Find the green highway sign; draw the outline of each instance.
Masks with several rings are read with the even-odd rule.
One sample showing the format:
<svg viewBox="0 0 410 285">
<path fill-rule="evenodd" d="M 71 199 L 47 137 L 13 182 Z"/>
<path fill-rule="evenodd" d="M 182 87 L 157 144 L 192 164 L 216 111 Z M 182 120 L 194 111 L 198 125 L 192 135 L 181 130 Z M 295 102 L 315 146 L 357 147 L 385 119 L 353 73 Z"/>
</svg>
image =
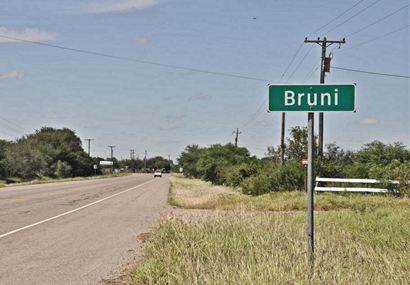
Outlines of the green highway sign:
<svg viewBox="0 0 410 285">
<path fill-rule="evenodd" d="M 318 84 L 316 85 L 269 85 L 269 111 L 308 111 L 312 112 L 317 111 L 355 111 L 355 84 Z"/>
</svg>

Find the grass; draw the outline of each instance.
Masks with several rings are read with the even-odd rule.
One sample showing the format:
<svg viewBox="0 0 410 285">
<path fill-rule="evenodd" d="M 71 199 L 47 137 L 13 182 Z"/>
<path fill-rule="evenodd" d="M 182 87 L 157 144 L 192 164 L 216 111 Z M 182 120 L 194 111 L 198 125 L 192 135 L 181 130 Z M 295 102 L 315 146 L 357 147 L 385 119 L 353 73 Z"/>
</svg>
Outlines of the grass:
<svg viewBox="0 0 410 285">
<path fill-rule="evenodd" d="M 276 213 L 257 213 L 251 214 L 243 212 L 233 216 L 215 217 L 197 221 L 174 219 L 164 220 L 146 247 L 144 262 L 135 268 L 130 278 L 130 284 L 307 284 L 307 276 L 305 215 L 301 213 L 294 214 Z M 401 209 L 399 216 L 394 209 L 365 212 L 324 212 L 316 215 L 316 258 L 312 284 L 409 284 L 410 250 L 409 246 L 410 230 L 409 222 L 410 210 Z"/>
<path fill-rule="evenodd" d="M 285 211 L 306 210 L 306 193 L 294 191 L 292 192 L 278 192 L 257 196 L 252 196 L 241 194 L 238 190 L 221 186 L 214 186 L 209 183 L 199 180 L 173 176 L 171 179 L 171 186 L 169 199 L 169 203 L 174 206 L 189 209 L 205 209 L 226 210 L 245 209 L 249 210 L 272 211 Z M 370 194 L 346 193 L 315 193 L 315 210 L 329 210 L 352 209 L 361 211 L 383 207 L 410 207 L 410 199 L 396 197 L 389 194 Z"/>
<path fill-rule="evenodd" d="M 129 280 L 130 284 L 307 284 L 306 233 L 306 215 L 304 211 L 290 211 L 305 209 L 306 198 L 304 193 L 278 193 L 256 197 L 242 195 L 234 189 L 212 186 L 202 181 L 173 177 L 169 198 L 171 203 L 187 208 L 225 210 L 231 211 L 214 211 L 215 215 L 200 214 L 208 211 L 180 210 L 185 215 L 179 216 L 175 214 L 163 219 L 145 246 L 145 259 L 132 270 Z M 407 284 L 410 279 L 410 218 L 409 199 L 371 195 L 349 195 L 321 194 L 316 196 L 316 208 L 333 211 L 320 211 L 315 213 L 315 262 L 311 284 Z"/>
<path fill-rule="evenodd" d="M 58 179 L 45 177 L 46 178 L 39 179 L 35 179 L 27 181 L 17 181 L 13 183 L 1 183 L 0 181 L 0 187 L 21 186 L 25 185 L 42 184 L 50 183 L 65 182 L 80 181 L 85 180 L 102 179 L 106 178 L 119 177 L 131 175 L 131 173 L 115 173 L 111 174 L 107 174 L 95 176 L 83 177 L 62 178 Z"/>
</svg>

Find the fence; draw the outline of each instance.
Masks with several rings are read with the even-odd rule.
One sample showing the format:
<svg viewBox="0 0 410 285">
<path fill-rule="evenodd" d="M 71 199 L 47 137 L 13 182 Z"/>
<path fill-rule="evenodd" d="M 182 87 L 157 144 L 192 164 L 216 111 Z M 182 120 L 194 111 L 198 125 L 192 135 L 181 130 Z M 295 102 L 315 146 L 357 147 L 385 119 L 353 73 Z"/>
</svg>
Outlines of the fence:
<svg viewBox="0 0 410 285">
<path fill-rule="evenodd" d="M 381 193 L 386 193 L 397 192 L 397 190 L 391 189 L 373 187 L 369 187 L 369 185 L 379 184 L 383 184 L 387 182 L 389 184 L 396 185 L 400 183 L 394 180 L 386 181 L 382 181 L 374 179 L 360 179 L 338 178 L 326 178 L 316 177 L 316 182 L 314 190 L 318 192 L 324 192 L 328 191 L 335 192 L 358 192 Z M 319 183 L 334 183 L 341 184 L 345 183 L 354 184 L 365 184 L 366 187 L 354 187 L 350 186 L 346 187 L 342 186 L 319 186 Z"/>
</svg>

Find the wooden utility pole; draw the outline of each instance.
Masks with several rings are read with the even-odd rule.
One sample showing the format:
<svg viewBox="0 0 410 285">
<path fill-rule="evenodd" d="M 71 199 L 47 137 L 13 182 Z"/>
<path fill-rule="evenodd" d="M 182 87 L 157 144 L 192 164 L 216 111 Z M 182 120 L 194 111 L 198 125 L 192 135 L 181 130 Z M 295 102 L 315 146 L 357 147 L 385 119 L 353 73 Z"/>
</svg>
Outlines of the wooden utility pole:
<svg viewBox="0 0 410 285">
<path fill-rule="evenodd" d="M 88 142 L 88 154 L 90 157 L 90 149 L 91 141 L 95 140 L 91 138 L 88 138 L 84 140 Z"/>
<path fill-rule="evenodd" d="M 285 160 L 285 147 L 286 149 L 285 142 L 285 116 L 286 116 L 285 112 L 282 112 L 281 132 L 281 146 L 280 144 L 281 150 L 281 161 L 282 165 L 284 164 Z"/>
<path fill-rule="evenodd" d="M 306 37 L 304 41 L 306 43 L 315 43 L 321 45 L 321 64 L 320 81 L 321 85 L 325 83 L 325 73 L 330 71 L 330 65 L 331 57 L 326 57 L 326 48 L 333 44 L 338 44 L 340 45 L 345 43 L 345 39 L 339 40 L 329 40 L 325 37 L 322 39 L 318 38 L 315 40 L 310 40 Z M 324 123 L 324 113 L 320 111 L 319 116 L 319 128 L 318 151 L 318 156 L 321 157 L 323 156 L 323 151 L 324 143 L 323 145 Z"/>
<path fill-rule="evenodd" d="M 111 161 L 113 161 L 114 155 L 114 150 L 112 150 L 116 147 L 114 145 L 110 145 L 108 146 L 110 149 L 110 155 Z"/>
<path fill-rule="evenodd" d="M 235 133 L 235 147 L 237 147 L 238 143 L 238 138 L 239 134 L 243 133 L 238 131 L 240 130 L 237 128 L 236 131 L 233 132 L 234 135 Z"/>
<path fill-rule="evenodd" d="M 130 160 L 134 160 L 135 158 L 135 150 L 133 149 L 128 150 L 130 151 Z"/>
</svg>

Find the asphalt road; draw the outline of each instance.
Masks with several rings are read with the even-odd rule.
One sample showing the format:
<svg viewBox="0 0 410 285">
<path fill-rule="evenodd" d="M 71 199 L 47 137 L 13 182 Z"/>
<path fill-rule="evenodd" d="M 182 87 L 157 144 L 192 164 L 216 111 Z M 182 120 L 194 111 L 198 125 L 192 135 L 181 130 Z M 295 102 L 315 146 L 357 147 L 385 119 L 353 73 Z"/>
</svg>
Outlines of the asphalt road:
<svg viewBox="0 0 410 285">
<path fill-rule="evenodd" d="M 136 247 L 136 238 L 139 234 L 149 231 L 158 219 L 161 211 L 166 204 L 169 182 L 167 177 L 153 179 L 153 175 L 134 175 L 125 177 L 83 181 L 0 188 L 0 284 L 95 284 L 117 271 L 130 260 Z"/>
</svg>

